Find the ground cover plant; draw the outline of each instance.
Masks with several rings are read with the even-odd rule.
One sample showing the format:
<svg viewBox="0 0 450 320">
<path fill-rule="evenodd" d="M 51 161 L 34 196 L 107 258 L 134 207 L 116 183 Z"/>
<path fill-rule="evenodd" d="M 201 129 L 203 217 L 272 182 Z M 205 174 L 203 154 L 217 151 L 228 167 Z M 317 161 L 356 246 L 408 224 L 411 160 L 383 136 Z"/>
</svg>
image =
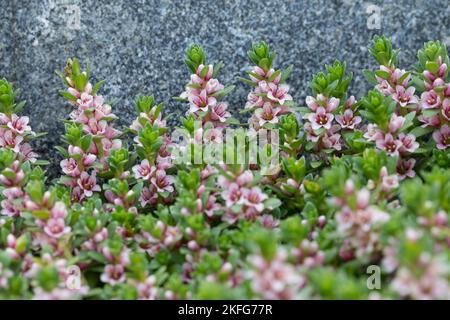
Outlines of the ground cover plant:
<svg viewBox="0 0 450 320">
<path fill-rule="evenodd" d="M 438 41 L 427 42 L 419 52 L 417 64 L 406 70 L 399 65 L 399 53 L 388 38 L 375 36 L 369 49 L 378 67 L 362 71 L 374 88 L 358 99 L 348 91 L 352 79 L 344 62 L 336 61 L 312 77 L 305 105 L 298 105 L 290 94 L 289 77 L 295 76 L 295 71 L 276 60 L 275 51 L 264 42 L 254 43 L 247 54 L 253 66 L 235 85 L 246 86 L 249 92 L 247 101 L 241 109 L 249 121 L 242 123 L 228 109 L 227 96 L 233 93 L 234 86 L 220 82 L 221 63 L 211 64 L 201 46 L 193 44 L 185 51 L 186 85 L 175 99 L 183 114 L 178 128 L 169 128 L 165 122 L 164 106 L 149 95 L 136 97 L 136 118 L 125 128 L 116 127 L 114 109 L 101 94 L 102 81 L 93 84 L 89 68 L 73 58 L 58 74 L 62 81 L 60 94 L 71 107 L 58 150 L 64 158 L 60 164 L 60 176 L 53 180 L 46 179 L 46 157 L 32 151 L 33 140 L 41 136 L 30 128 L 25 102 L 19 102 L 19 91 L 6 80 L 0 80 L 0 299 L 450 299 L 450 233 L 448 217 L 450 210 L 450 94 L 449 58 L 445 46 Z"/>
</svg>

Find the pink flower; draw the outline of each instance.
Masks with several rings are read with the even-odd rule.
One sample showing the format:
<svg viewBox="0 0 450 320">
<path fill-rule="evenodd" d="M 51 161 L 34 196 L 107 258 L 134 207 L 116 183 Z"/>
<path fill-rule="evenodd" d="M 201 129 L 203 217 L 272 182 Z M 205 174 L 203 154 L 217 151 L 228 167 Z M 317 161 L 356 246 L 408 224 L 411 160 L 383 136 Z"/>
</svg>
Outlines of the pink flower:
<svg viewBox="0 0 450 320">
<path fill-rule="evenodd" d="M 86 172 L 82 172 L 81 175 L 77 181 L 78 186 L 80 187 L 86 197 L 91 197 L 93 194 L 93 192 L 97 192 L 101 191 L 101 190 L 100 186 L 96 184 L 96 175 L 95 171 L 90 175 Z"/>
<path fill-rule="evenodd" d="M 281 105 L 284 105 L 285 101 L 289 101 L 292 100 L 292 96 L 288 94 L 289 89 L 289 85 L 282 84 L 277 86 L 277 85 L 273 83 L 269 83 L 268 85 L 270 89 L 267 93 L 267 98 L 275 102 L 277 102 Z"/>
<path fill-rule="evenodd" d="M 333 112 L 339 105 L 340 100 L 336 98 L 333 97 L 329 99 L 326 104 L 326 111 L 329 112 Z"/>
<path fill-rule="evenodd" d="M 68 150 L 68 152 L 70 156 L 77 155 L 82 155 L 84 153 L 82 149 L 80 147 L 76 146 L 69 145 Z"/>
<path fill-rule="evenodd" d="M 33 152 L 31 147 L 30 144 L 26 143 L 25 143 L 20 146 L 20 152 L 23 156 L 25 161 L 30 161 L 31 163 L 35 163 L 37 159 L 38 156 L 37 153 Z"/>
<path fill-rule="evenodd" d="M 396 170 L 399 175 L 399 178 L 402 180 L 406 178 L 407 177 L 411 178 L 415 177 L 416 173 L 413 169 L 416 162 L 416 160 L 412 158 L 407 160 L 405 159 L 399 159 L 396 166 Z"/>
<path fill-rule="evenodd" d="M 394 113 L 393 113 L 390 119 L 389 126 L 389 132 L 391 133 L 395 133 L 395 132 L 403 127 L 406 120 L 404 117 L 400 116 L 398 116 Z"/>
<path fill-rule="evenodd" d="M 320 136 L 316 135 L 314 131 L 310 122 L 306 122 L 304 126 L 305 131 L 307 135 L 307 141 L 317 142 L 319 140 Z"/>
<path fill-rule="evenodd" d="M 369 141 L 376 141 L 382 139 L 384 139 L 384 135 L 382 131 L 378 129 L 376 124 L 368 124 L 367 127 L 365 134 L 364 132 L 364 137 Z"/>
<path fill-rule="evenodd" d="M 262 126 L 267 123 L 278 123 L 278 119 L 277 115 L 278 115 L 281 109 L 276 107 L 273 108 L 269 103 L 265 103 L 263 107 L 256 110 L 255 113 L 256 118 L 259 120 L 259 126 Z"/>
<path fill-rule="evenodd" d="M 157 203 L 158 197 L 158 196 L 154 187 L 155 186 L 151 186 L 148 188 L 149 187 L 144 187 L 141 192 L 141 194 L 139 200 L 140 202 L 142 207 L 144 207 L 149 204 L 151 205 L 155 205 Z"/>
<path fill-rule="evenodd" d="M 25 116 L 19 118 L 16 114 L 12 114 L 11 119 L 11 121 L 7 123 L 8 128 L 9 128 L 18 134 L 22 135 L 26 132 L 31 132 L 31 128 L 32 127 L 28 126 L 29 121 L 29 118 Z"/>
<path fill-rule="evenodd" d="M 225 87 L 216 79 L 211 79 L 206 83 L 205 88 L 205 89 L 208 95 L 212 94 L 223 89 Z"/>
<path fill-rule="evenodd" d="M 356 128 L 354 127 L 360 123 L 361 123 L 362 118 L 358 116 L 354 117 L 353 112 L 351 109 L 346 109 L 344 113 L 344 115 L 336 115 L 336 121 L 340 124 L 342 128 L 352 129 Z"/>
<path fill-rule="evenodd" d="M 389 132 L 384 138 L 376 140 L 376 145 L 380 150 L 384 150 L 391 156 L 398 156 L 399 154 L 399 149 L 402 145 L 401 141 L 395 140 L 394 140 L 393 136 Z"/>
<path fill-rule="evenodd" d="M 340 100 L 336 98 L 333 97 L 329 99 L 324 96 L 325 95 L 319 94 L 316 98 L 309 96 L 307 97 L 305 101 L 308 107 L 314 112 L 316 112 L 319 107 L 324 107 L 327 112 L 333 112 L 339 105 Z"/>
<path fill-rule="evenodd" d="M 209 96 L 208 95 L 206 90 L 202 90 L 199 94 L 192 93 L 192 91 L 188 94 L 188 99 L 191 103 L 189 112 L 194 113 L 199 111 L 207 112 L 209 107 L 213 107 L 217 103 L 217 99 L 215 97 Z"/>
<path fill-rule="evenodd" d="M 264 104 L 264 99 L 253 91 L 248 94 L 247 101 L 245 107 L 247 109 L 253 108 L 256 107 L 262 107 Z"/>
<path fill-rule="evenodd" d="M 251 183 L 254 179 L 254 177 L 252 172 L 253 171 L 247 170 L 243 172 L 236 178 L 236 183 L 240 186 L 242 187 L 247 185 Z"/>
<path fill-rule="evenodd" d="M 172 176 L 168 176 L 165 171 L 161 170 L 157 170 L 155 176 L 152 177 L 151 180 L 152 185 L 155 186 L 158 192 L 173 192 L 174 190 L 173 186 L 172 186 L 175 180 Z"/>
<path fill-rule="evenodd" d="M 419 148 L 419 144 L 420 143 L 416 142 L 416 137 L 412 134 L 405 135 L 404 133 L 400 133 L 398 137 L 402 144 L 402 145 L 399 150 L 402 154 L 403 153 L 407 152 L 412 153 L 418 149 Z"/>
<path fill-rule="evenodd" d="M 381 190 L 385 192 L 389 192 L 399 186 L 398 177 L 396 174 L 390 175 L 388 175 L 387 168 L 383 166 L 380 172 L 380 176 L 382 180 L 381 185 Z"/>
<path fill-rule="evenodd" d="M 397 68 L 398 69 L 393 70 L 391 74 L 391 79 L 390 79 L 395 85 L 406 87 L 411 78 L 411 75 L 409 75 L 401 82 L 403 83 L 399 83 L 400 78 L 403 77 L 406 72 L 405 70 L 401 70 Z"/>
<path fill-rule="evenodd" d="M 80 175 L 80 171 L 78 167 L 78 165 L 75 159 L 71 158 L 67 159 L 65 159 L 60 162 L 60 166 L 61 166 L 63 172 L 67 175 L 73 177 L 77 177 Z"/>
<path fill-rule="evenodd" d="M 450 145 L 450 128 L 448 125 L 444 125 L 439 129 L 441 130 L 436 130 L 433 134 L 433 138 L 437 144 L 437 148 L 441 150 L 447 149 Z"/>
<path fill-rule="evenodd" d="M 120 264 L 109 264 L 105 266 L 104 271 L 101 275 L 100 280 L 105 283 L 112 285 L 117 285 L 115 284 L 123 283 L 125 280 L 125 271 L 124 267 Z"/>
<path fill-rule="evenodd" d="M 21 208 L 23 207 L 23 199 L 24 193 L 21 188 L 17 187 L 13 187 L 11 188 L 7 188 L 3 190 L 3 194 L 6 198 L 1 203 L 2 210 L 2 214 L 11 217 L 20 216 L 21 212 Z"/>
<path fill-rule="evenodd" d="M 346 101 L 344 105 L 344 109 L 348 109 L 352 107 L 356 102 L 356 100 L 354 96 L 353 95 L 349 97 Z"/>
<path fill-rule="evenodd" d="M 317 97 L 317 99 L 311 96 L 307 96 L 305 101 L 308 107 L 314 112 L 316 112 L 318 108 L 322 105 L 321 102 L 321 101 L 325 101 L 326 98 L 322 95 L 320 93 Z"/>
<path fill-rule="evenodd" d="M 205 143 L 219 143 L 223 142 L 223 134 L 221 129 L 219 128 L 208 128 L 210 129 L 206 129 L 203 136 L 204 136 L 204 139 L 203 139 Z"/>
<path fill-rule="evenodd" d="M 242 202 L 243 192 L 242 192 L 240 187 L 235 183 L 231 183 L 228 187 L 228 188 L 224 189 L 221 194 L 222 197 L 225 201 L 227 207 L 231 207 L 235 204 L 241 204 Z"/>
<path fill-rule="evenodd" d="M 137 283 L 137 287 L 138 295 L 139 300 L 153 300 L 157 299 L 157 295 L 158 291 L 156 285 L 156 280 L 155 276 L 150 276 L 146 278 L 144 282 Z"/>
<path fill-rule="evenodd" d="M 80 97 L 77 101 L 77 105 L 78 104 L 80 109 L 83 110 L 85 110 L 93 107 L 94 105 L 94 97 L 88 93 L 87 92 L 83 92 Z"/>
<path fill-rule="evenodd" d="M 262 226 L 269 229 L 274 229 L 279 226 L 280 221 L 279 220 L 274 218 L 273 215 L 267 214 L 260 216 L 258 219 Z"/>
<path fill-rule="evenodd" d="M 207 200 L 206 205 L 204 209 L 206 216 L 211 217 L 218 211 L 221 209 L 221 205 L 220 204 L 216 202 L 216 198 L 214 195 L 210 195 Z"/>
<path fill-rule="evenodd" d="M 434 91 L 425 91 L 427 92 L 423 92 L 421 96 L 421 104 L 422 108 L 427 109 L 431 109 L 438 108 L 440 104 L 440 98 L 438 94 Z"/>
<path fill-rule="evenodd" d="M 449 97 L 450 95 L 450 82 L 445 89 L 444 91 L 444 95 L 447 97 Z"/>
<path fill-rule="evenodd" d="M 11 121 L 9 117 L 5 114 L 4 113 L 0 113 L 0 125 L 6 125 Z"/>
<path fill-rule="evenodd" d="M 250 189 L 244 189 L 243 192 L 243 202 L 246 206 L 255 208 L 256 211 L 261 212 L 264 210 L 264 204 L 263 202 L 269 197 L 264 193 L 262 192 L 260 188 L 256 187 L 254 187 Z"/>
<path fill-rule="evenodd" d="M 23 137 L 19 135 L 15 135 L 13 131 L 9 130 L 1 130 L 0 128 L 0 146 L 3 147 L 10 148 L 16 153 L 18 153 L 20 149 L 20 144 L 23 140 L 24 138 Z"/>
<path fill-rule="evenodd" d="M 422 122 L 423 123 L 422 127 L 426 127 L 430 126 L 432 127 L 436 127 L 440 125 L 441 121 L 439 114 L 437 114 L 430 117 L 426 117 L 422 115 L 418 117 L 418 120 Z"/>
<path fill-rule="evenodd" d="M 376 89 L 378 90 L 386 96 L 389 96 L 395 92 L 395 91 L 390 85 L 388 81 L 377 77 L 378 83 L 378 85 L 376 85 Z"/>
<path fill-rule="evenodd" d="M 332 122 L 334 118 L 334 115 L 330 113 L 327 113 L 325 108 L 323 107 L 319 107 L 316 111 L 316 113 L 308 114 L 307 118 L 311 123 L 312 128 L 313 130 L 317 130 L 321 128 L 330 129 L 331 127 Z"/>
<path fill-rule="evenodd" d="M 428 91 L 434 90 L 437 87 L 445 86 L 445 81 L 441 78 L 436 78 L 431 84 L 426 82 L 425 85 L 425 89 Z"/>
<path fill-rule="evenodd" d="M 322 143 L 324 148 L 326 149 L 330 149 L 332 148 L 336 150 L 340 151 L 342 147 L 340 141 L 340 139 L 341 135 L 336 133 L 337 134 L 325 134 L 322 139 Z"/>
<path fill-rule="evenodd" d="M 0 183 L 1 183 L 6 187 L 11 187 L 15 186 L 20 185 L 25 176 L 24 172 L 21 168 L 19 160 L 15 160 L 10 167 L 5 168 L 3 172 L 5 174 L 0 174 Z M 8 178 L 4 175 L 7 174 L 14 173 L 14 177 Z"/>
<path fill-rule="evenodd" d="M 55 238 L 59 238 L 65 234 L 69 233 L 71 229 L 70 227 L 65 226 L 65 223 L 63 218 L 50 218 L 46 223 L 45 227 L 44 228 L 44 232 L 49 236 Z"/>
<path fill-rule="evenodd" d="M 105 152 L 106 151 L 113 150 L 117 150 L 121 148 L 122 144 L 121 140 L 119 139 L 114 139 L 112 140 L 107 138 L 103 138 L 101 141 L 102 146 Z M 93 153 L 95 152 L 90 152 Z"/>
<path fill-rule="evenodd" d="M 415 88 L 412 86 L 405 90 L 406 89 L 402 86 L 398 86 L 396 87 L 396 91 L 393 95 L 392 98 L 400 104 L 400 106 L 404 107 L 409 104 L 411 104 L 418 103 L 418 99 L 414 96 Z"/>
<path fill-rule="evenodd" d="M 102 136 L 106 134 L 107 129 L 108 125 L 107 121 L 103 120 L 96 122 L 98 121 L 94 118 L 90 118 L 88 124 L 84 125 L 84 129 L 86 132 L 95 136 Z"/>
<path fill-rule="evenodd" d="M 63 202 L 57 201 L 53 206 L 51 210 L 51 217 L 54 218 L 65 218 L 67 214 L 67 210 L 65 205 Z"/>
<path fill-rule="evenodd" d="M 258 78 L 262 78 L 265 79 L 264 81 L 271 77 L 275 71 L 274 69 L 271 69 L 266 72 L 261 68 L 257 66 L 255 66 L 252 71 L 254 71 L 252 72 L 260 77 Z M 250 74 L 250 77 L 253 82 L 258 83 L 261 81 L 263 81 Z M 277 84 L 280 82 L 281 76 L 282 75 L 278 75 L 272 82 L 276 84 Z"/>
<path fill-rule="evenodd" d="M 132 169 L 135 175 L 135 178 L 138 179 L 149 180 L 153 174 L 156 168 L 151 166 L 150 167 L 149 161 L 145 158 L 139 165 L 135 165 Z"/>
<path fill-rule="evenodd" d="M 88 167 L 94 163 L 95 163 L 96 159 L 97 159 L 96 155 L 92 154 L 84 154 L 82 160 L 83 166 Z"/>
<path fill-rule="evenodd" d="M 84 193 L 80 190 L 82 190 L 80 187 L 76 186 L 72 189 L 71 194 L 71 201 L 72 203 L 76 202 L 80 202 L 84 197 Z"/>
<path fill-rule="evenodd" d="M 204 68 L 208 68 L 208 70 L 204 78 L 202 79 L 205 81 L 207 81 L 211 79 L 213 72 L 213 65 L 210 65 L 206 66 L 202 64 L 197 68 L 196 73 L 196 75 L 200 77 L 200 75 L 202 72 Z"/>
<path fill-rule="evenodd" d="M 270 261 L 267 260 L 260 255 L 253 255 L 248 258 L 249 263 L 252 268 L 247 274 L 247 278 L 249 278 L 253 291 L 256 294 L 263 299 L 273 300 L 277 299 L 286 300 L 294 299 L 298 298 L 301 290 L 305 284 L 306 280 L 305 276 L 291 264 L 287 262 L 287 256 L 286 251 L 278 250 L 274 258 Z"/>
</svg>

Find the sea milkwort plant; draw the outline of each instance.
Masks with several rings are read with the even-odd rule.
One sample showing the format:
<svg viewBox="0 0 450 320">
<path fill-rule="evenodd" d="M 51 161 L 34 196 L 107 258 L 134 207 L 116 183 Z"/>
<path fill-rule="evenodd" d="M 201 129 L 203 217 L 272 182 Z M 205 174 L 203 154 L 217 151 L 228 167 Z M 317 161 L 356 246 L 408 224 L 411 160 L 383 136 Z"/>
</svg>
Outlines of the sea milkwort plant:
<svg viewBox="0 0 450 320">
<path fill-rule="evenodd" d="M 99 93 L 103 81 L 92 83 L 89 65 L 83 70 L 77 58 L 69 59 L 60 76 L 65 87 L 59 93 L 71 107 L 62 137 L 63 147 L 56 147 L 64 158 L 59 164 L 60 176 L 53 180 L 46 179 L 45 156 L 32 152 L 33 139 L 40 137 L 31 129 L 32 117 L 22 115 L 23 102 L 18 102 L 18 91 L 6 79 L 0 82 L 0 299 L 450 299 L 450 98 L 449 59 L 446 47 L 439 41 L 426 42 L 418 54 L 418 63 L 407 70 L 400 66 L 400 52 L 387 37 L 375 36 L 368 50 L 378 65 L 362 72 L 374 88 L 358 97 L 350 95 L 351 77 L 344 62 L 336 61 L 312 77 L 304 105 L 294 104 L 295 87 L 287 86 L 288 77 L 296 77 L 293 68 L 275 69 L 275 52 L 265 41 L 253 44 L 248 53 L 252 66 L 245 77 L 240 78 L 251 90 L 238 115 L 232 116 L 227 101 L 235 86 L 221 83 L 220 71 L 226 72 L 227 65 L 210 63 L 203 48 L 195 43 L 184 52 L 189 79 L 177 101 L 182 116 L 176 128 L 168 127 L 165 106 L 148 94 L 135 97 L 136 118 L 125 119 L 126 127 L 120 131 L 114 127 L 115 116 L 110 105 Z M 273 133 L 264 145 L 256 144 L 267 131 Z"/>
</svg>

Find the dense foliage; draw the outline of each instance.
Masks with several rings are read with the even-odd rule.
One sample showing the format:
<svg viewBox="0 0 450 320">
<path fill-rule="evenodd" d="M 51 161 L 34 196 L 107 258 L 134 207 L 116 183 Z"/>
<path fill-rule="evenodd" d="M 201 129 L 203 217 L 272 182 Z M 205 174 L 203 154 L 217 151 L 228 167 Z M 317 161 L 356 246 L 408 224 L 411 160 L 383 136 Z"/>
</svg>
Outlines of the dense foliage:
<svg viewBox="0 0 450 320">
<path fill-rule="evenodd" d="M 222 63 L 209 65 L 202 47 L 193 45 L 187 49 L 185 62 L 191 76 L 183 92 L 175 100 L 186 112 L 177 131 L 170 131 L 163 116 L 164 107 L 148 95 L 136 99 L 136 119 L 120 131 L 114 127 L 115 116 L 111 107 L 99 93 L 103 81 L 92 84 L 88 65 L 84 71 L 76 59 L 70 59 L 60 75 L 65 87 L 60 93 L 72 107 L 58 151 L 63 155 L 60 178 L 48 182 L 44 169 L 46 164 L 32 149 L 32 140 L 39 137 L 29 125 L 29 117 L 20 115 L 25 103 L 17 101 L 18 93 L 8 81 L 0 80 L 0 173 L 1 197 L 0 234 L 0 298 L 25 299 L 342 299 L 450 299 L 450 233 L 448 217 L 450 210 L 450 94 L 449 60 L 445 46 L 437 41 L 426 43 L 418 53 L 418 63 L 410 70 L 399 69 L 398 50 L 393 49 L 390 39 L 376 36 L 369 50 L 379 65 L 379 69 L 363 71 L 375 88 L 358 100 L 347 92 L 352 79 L 344 62 L 337 61 L 312 77 L 310 94 L 302 107 L 294 102 L 287 82 L 293 68 L 275 69 L 275 52 L 264 42 L 254 44 L 247 54 L 254 67 L 240 80 L 251 89 L 242 113 L 250 113 L 248 123 L 241 123 L 229 113 L 226 99 L 235 86 L 225 86 L 218 80 Z M 267 131 L 278 133 L 266 145 L 260 146 L 256 158 L 251 158 L 251 139 Z M 230 128 L 238 129 L 232 140 L 242 141 L 224 149 L 225 131 Z M 208 161 L 211 150 L 219 154 L 220 162 Z"/>
</svg>

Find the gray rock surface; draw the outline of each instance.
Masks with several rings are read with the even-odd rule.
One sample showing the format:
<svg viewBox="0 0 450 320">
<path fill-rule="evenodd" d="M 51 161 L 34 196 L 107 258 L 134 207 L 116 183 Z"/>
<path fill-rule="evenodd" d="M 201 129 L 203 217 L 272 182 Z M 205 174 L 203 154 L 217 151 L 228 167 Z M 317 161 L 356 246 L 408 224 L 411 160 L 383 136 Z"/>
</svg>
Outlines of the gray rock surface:
<svg viewBox="0 0 450 320">
<path fill-rule="evenodd" d="M 91 61 L 91 73 L 95 80 L 108 79 L 102 91 L 109 101 L 114 101 L 114 110 L 120 117 L 119 126 L 128 125 L 134 117 L 134 100 L 138 94 L 152 94 L 166 105 L 165 114 L 174 113 L 171 126 L 186 109 L 182 103 L 173 101 L 171 97 L 178 95 L 188 79 L 188 73 L 182 62 L 184 48 L 193 41 L 203 45 L 210 62 L 224 61 L 225 65 L 218 78 L 225 84 L 237 84 L 236 91 L 227 99 L 234 114 L 243 107 L 249 87 L 235 80 L 250 65 L 245 54 L 252 41 L 264 39 L 278 52 L 277 66 L 294 65 L 294 71 L 289 81 L 294 99 L 301 104 L 309 91 L 308 83 L 314 73 L 335 59 L 345 60 L 354 77 L 350 91 L 359 97 L 371 86 L 361 76 L 361 69 L 376 67 L 366 48 L 374 34 L 385 34 L 391 36 L 395 46 L 402 48 L 400 62 L 404 68 L 415 62 L 416 51 L 428 40 L 441 40 L 450 45 L 450 8 L 448 0 L 399 0 L 395 1 L 309 0 L 235 0 L 149 1 L 135 0 L 0 0 L 0 77 L 6 78 L 22 89 L 21 98 L 28 100 L 25 112 L 31 116 L 33 128 L 37 131 L 48 131 L 48 135 L 35 144 L 36 151 L 54 163 L 52 171 L 56 171 L 58 157 L 53 147 L 63 132 L 63 124 L 58 120 L 66 117 L 70 109 L 57 92 L 63 87 L 53 71 L 62 69 L 67 57 L 77 56 L 84 62 Z"/>
</svg>

